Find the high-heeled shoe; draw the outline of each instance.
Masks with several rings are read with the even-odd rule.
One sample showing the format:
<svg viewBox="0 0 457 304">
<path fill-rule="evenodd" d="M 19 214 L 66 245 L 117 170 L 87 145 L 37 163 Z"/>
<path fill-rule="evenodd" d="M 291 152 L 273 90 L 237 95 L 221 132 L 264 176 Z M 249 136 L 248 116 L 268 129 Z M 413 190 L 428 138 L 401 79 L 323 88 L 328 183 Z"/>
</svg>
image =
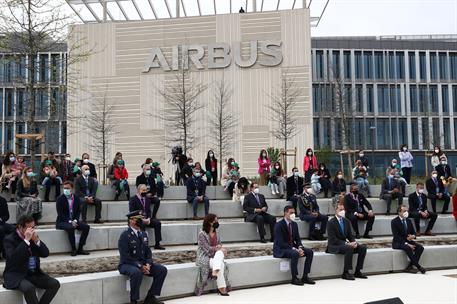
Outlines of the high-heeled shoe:
<svg viewBox="0 0 457 304">
<path fill-rule="evenodd" d="M 218 295 L 223 296 L 230 296 L 228 292 L 222 293 L 218 288 L 217 291 Z"/>
</svg>

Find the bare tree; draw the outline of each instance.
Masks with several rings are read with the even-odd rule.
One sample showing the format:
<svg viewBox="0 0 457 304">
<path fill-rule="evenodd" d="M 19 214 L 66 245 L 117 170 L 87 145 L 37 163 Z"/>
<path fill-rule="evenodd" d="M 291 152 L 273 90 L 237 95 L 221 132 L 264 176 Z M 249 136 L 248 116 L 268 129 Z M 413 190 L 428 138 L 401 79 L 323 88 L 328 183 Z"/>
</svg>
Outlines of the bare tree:
<svg viewBox="0 0 457 304">
<path fill-rule="evenodd" d="M 231 155 L 235 133 L 233 130 L 238 121 L 237 116 L 232 111 L 230 107 L 230 101 L 232 94 L 232 90 L 230 86 L 226 84 L 224 77 L 222 75 L 222 79 L 215 84 L 215 91 L 214 98 L 215 108 L 210 122 L 215 131 L 210 134 L 214 141 L 217 147 L 218 153 L 220 159 L 219 164 L 219 172 L 222 173 L 223 159 Z"/>
<path fill-rule="evenodd" d="M 284 150 L 286 151 L 288 147 L 288 141 L 298 133 L 297 124 L 297 120 L 295 111 L 295 107 L 298 101 L 299 96 L 303 94 L 294 84 L 294 79 L 289 79 L 284 75 L 283 75 L 279 92 L 275 95 L 271 95 L 272 103 L 267 107 L 270 111 L 270 119 L 277 124 L 276 125 L 273 130 L 273 135 L 279 140 L 283 142 Z"/>
<path fill-rule="evenodd" d="M 179 143 L 183 148 L 184 155 L 196 145 L 196 139 L 193 130 L 196 112 L 203 108 L 203 104 L 199 102 L 199 97 L 208 87 L 202 84 L 193 82 L 190 78 L 189 71 L 183 68 L 176 74 L 173 84 L 165 83 L 164 89 L 160 89 L 159 92 L 163 99 L 165 108 L 162 114 L 152 114 L 162 119 L 168 132 L 167 141 L 167 146 L 172 146 Z"/>
<path fill-rule="evenodd" d="M 65 97 L 67 85 L 69 60 L 65 57 L 59 58 L 55 65 L 50 68 L 46 66 L 46 56 L 49 52 L 66 50 L 74 55 L 70 62 L 79 62 L 86 59 L 90 52 L 83 51 L 81 43 L 74 43 L 69 51 L 66 44 L 68 37 L 72 35 L 67 26 L 71 20 L 70 15 L 65 14 L 64 1 L 46 0 L 4 0 L 0 5 L 0 33 L 5 34 L 0 39 L 0 49 L 5 53 L 10 54 L 6 59 L 16 67 L 16 77 L 12 81 L 16 87 L 24 88 L 24 105 L 27 105 L 22 118 L 26 126 L 26 134 L 36 133 L 38 128 L 37 117 L 37 109 L 36 104 L 40 98 L 47 98 L 51 103 L 39 109 L 47 113 L 40 120 L 44 120 L 47 129 L 55 130 L 48 127 L 55 125 L 58 117 L 65 116 L 65 107 L 55 107 L 53 93 L 49 83 L 54 81 L 55 87 L 60 88 L 59 92 L 61 99 Z M 28 144 L 28 149 L 31 156 L 31 163 L 33 169 L 37 145 Z M 47 79 L 47 75 L 53 76 L 61 72 L 59 77 L 62 81 Z M 55 137 L 55 134 L 47 134 L 48 137 Z"/>
<path fill-rule="evenodd" d="M 83 120 L 82 126 L 89 131 L 91 138 L 90 148 L 95 151 L 96 155 L 101 161 L 103 169 L 103 183 L 106 183 L 106 169 L 108 156 L 111 152 L 109 148 L 113 145 L 111 140 L 116 133 L 116 126 L 112 120 L 113 108 L 108 102 L 105 89 L 105 92 L 103 96 L 94 98 L 95 101 L 92 106 L 92 110 Z"/>
</svg>

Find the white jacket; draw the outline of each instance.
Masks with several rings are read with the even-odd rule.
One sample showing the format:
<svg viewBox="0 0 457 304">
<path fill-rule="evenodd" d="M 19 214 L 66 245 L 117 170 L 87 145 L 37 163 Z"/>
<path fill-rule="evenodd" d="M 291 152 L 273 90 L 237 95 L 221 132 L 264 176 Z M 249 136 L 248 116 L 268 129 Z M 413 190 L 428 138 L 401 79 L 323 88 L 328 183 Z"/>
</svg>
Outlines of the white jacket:
<svg viewBox="0 0 457 304">
<path fill-rule="evenodd" d="M 399 153 L 399 158 L 401 162 L 401 168 L 409 168 L 413 167 L 413 166 L 412 162 L 413 158 L 412 154 L 408 151 L 405 152 L 401 151 Z"/>
</svg>

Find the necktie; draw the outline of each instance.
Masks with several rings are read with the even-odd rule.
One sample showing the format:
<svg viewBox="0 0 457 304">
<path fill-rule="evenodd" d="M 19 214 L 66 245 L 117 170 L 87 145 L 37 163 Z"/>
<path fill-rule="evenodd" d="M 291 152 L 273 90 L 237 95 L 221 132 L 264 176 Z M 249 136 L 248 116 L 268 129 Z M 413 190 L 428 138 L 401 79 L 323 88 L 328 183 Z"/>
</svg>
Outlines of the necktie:
<svg viewBox="0 0 457 304">
<path fill-rule="evenodd" d="M 404 219 L 402 220 L 405 233 L 407 233 L 408 229 L 407 226 L 406 219 Z"/>
<path fill-rule="evenodd" d="M 389 176 L 388 180 L 388 184 L 389 190 L 393 190 L 391 188 L 391 180 Z"/>
<path fill-rule="evenodd" d="M 289 245 L 291 245 L 292 247 L 293 241 L 292 230 L 291 223 L 289 223 L 288 226 L 288 234 L 289 238 L 288 242 L 289 240 Z"/>
<path fill-rule="evenodd" d="M 343 236 L 345 236 L 345 226 L 343 220 L 343 218 L 340 218 L 339 221 L 339 223 Z"/>
<path fill-rule="evenodd" d="M 255 197 L 258 205 L 260 208 L 260 202 L 259 198 L 257 194 L 255 194 Z"/>
<path fill-rule="evenodd" d="M 419 203 L 419 207 L 418 209 L 419 211 L 422 207 L 422 201 L 421 194 L 418 194 Z"/>
<path fill-rule="evenodd" d="M 295 183 L 296 187 L 295 190 L 295 194 L 298 194 L 299 191 L 298 186 L 298 178 L 295 178 Z"/>
</svg>

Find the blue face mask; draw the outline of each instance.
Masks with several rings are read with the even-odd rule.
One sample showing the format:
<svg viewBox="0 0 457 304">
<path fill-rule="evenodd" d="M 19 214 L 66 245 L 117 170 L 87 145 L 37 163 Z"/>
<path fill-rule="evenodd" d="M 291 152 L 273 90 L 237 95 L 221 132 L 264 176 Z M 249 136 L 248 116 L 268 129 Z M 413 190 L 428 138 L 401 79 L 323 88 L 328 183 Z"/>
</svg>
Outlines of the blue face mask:
<svg viewBox="0 0 457 304">
<path fill-rule="evenodd" d="M 70 197 L 71 195 L 71 189 L 63 189 L 63 192 L 66 197 Z"/>
</svg>

